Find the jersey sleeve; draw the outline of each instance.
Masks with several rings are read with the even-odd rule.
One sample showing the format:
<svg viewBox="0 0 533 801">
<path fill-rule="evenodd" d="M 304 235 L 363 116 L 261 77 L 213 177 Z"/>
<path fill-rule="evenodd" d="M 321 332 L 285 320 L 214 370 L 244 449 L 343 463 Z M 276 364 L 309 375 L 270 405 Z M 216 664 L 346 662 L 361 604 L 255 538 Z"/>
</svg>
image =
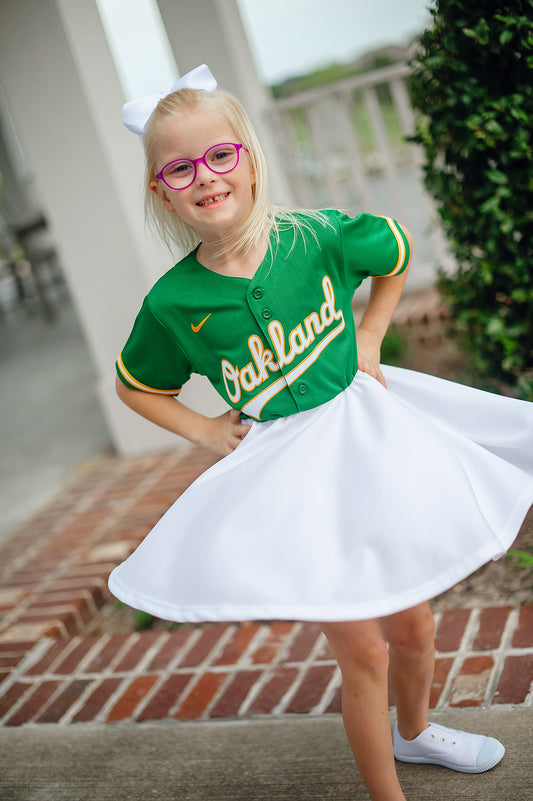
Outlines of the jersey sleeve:
<svg viewBox="0 0 533 801">
<path fill-rule="evenodd" d="M 343 261 L 347 283 L 356 287 L 363 279 L 371 276 L 378 277 L 396 276 L 402 273 L 408 265 L 410 257 L 410 247 L 406 235 L 398 223 L 391 218 L 362 213 L 355 218 L 339 213 L 337 219 L 341 236 Z"/>
<path fill-rule="evenodd" d="M 124 384 L 134 389 L 165 395 L 177 395 L 192 373 L 192 368 L 184 352 L 175 338 L 151 311 L 148 301 L 146 299 L 136 319 L 131 333 L 116 362 L 117 374 Z"/>
</svg>

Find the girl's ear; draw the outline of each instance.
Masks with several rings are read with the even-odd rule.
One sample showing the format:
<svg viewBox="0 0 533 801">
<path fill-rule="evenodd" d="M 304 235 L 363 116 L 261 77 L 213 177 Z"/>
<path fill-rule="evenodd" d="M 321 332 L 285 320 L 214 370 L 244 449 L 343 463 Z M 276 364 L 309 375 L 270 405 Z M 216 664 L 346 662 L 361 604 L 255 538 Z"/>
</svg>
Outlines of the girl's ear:
<svg viewBox="0 0 533 801">
<path fill-rule="evenodd" d="M 167 195 L 163 188 L 160 194 L 159 191 L 160 185 L 158 181 L 153 180 L 149 182 L 149 189 L 160 197 L 167 211 L 174 211 L 174 208 Z"/>
</svg>

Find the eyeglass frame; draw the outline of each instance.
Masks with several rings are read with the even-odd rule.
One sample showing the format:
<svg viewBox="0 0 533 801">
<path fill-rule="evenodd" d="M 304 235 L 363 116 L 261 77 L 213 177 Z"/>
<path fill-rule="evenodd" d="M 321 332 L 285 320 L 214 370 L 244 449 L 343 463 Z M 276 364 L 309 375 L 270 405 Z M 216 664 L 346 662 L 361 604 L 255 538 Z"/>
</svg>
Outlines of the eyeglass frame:
<svg viewBox="0 0 533 801">
<path fill-rule="evenodd" d="M 223 142 L 212 146 L 206 150 L 202 157 L 194 159 L 183 158 L 173 160 L 164 165 L 160 171 L 155 175 L 156 179 L 161 181 L 169 188 L 174 191 L 181 191 L 191 186 L 197 178 L 197 167 L 198 163 L 203 163 L 209 170 L 215 174 L 220 175 L 226 174 L 234 170 L 238 166 L 240 158 L 240 153 L 241 149 L 248 150 L 245 146 L 241 144 L 229 142 Z M 225 146 L 223 145 L 230 145 L 236 148 L 237 161 L 234 166 L 227 170 L 219 171 L 215 170 L 207 163 L 206 158 L 207 153 L 216 148 Z M 192 164 L 194 168 L 194 173 L 191 181 L 186 186 L 180 187 L 174 187 L 169 184 L 163 176 L 165 169 L 171 165 L 181 162 L 187 162 Z"/>
</svg>

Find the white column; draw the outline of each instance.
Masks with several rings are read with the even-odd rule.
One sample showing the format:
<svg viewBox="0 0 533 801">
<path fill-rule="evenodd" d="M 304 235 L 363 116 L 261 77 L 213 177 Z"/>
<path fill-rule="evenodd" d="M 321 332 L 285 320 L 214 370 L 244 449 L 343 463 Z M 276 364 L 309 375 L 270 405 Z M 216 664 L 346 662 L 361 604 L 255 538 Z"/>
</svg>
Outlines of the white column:
<svg viewBox="0 0 533 801">
<path fill-rule="evenodd" d="M 140 142 L 122 126 L 120 113 L 124 99 L 95 3 L 87 0 L 0 0 L 0 71 L 2 85 L 22 147 L 35 178 L 38 194 L 52 231 L 97 372 L 98 392 L 117 451 L 130 454 L 178 444 L 176 438 L 138 417 L 119 401 L 114 390 L 114 361 L 129 332 L 143 298 L 155 278 L 171 266 L 174 260 L 145 234 L 142 207 L 142 158 Z M 223 405 L 209 397 L 202 411 L 219 410 Z"/>
<path fill-rule="evenodd" d="M 174 0 L 157 0 L 171 46 L 181 75 L 202 63 L 206 63 L 215 75 L 220 88 L 229 91 L 241 101 L 252 122 L 264 149 L 269 171 L 269 194 L 274 202 L 292 206 L 293 202 L 288 182 L 282 168 L 277 150 L 267 118 L 270 101 L 268 92 L 259 80 L 236 0 L 197 0 L 185 3 Z"/>
<path fill-rule="evenodd" d="M 0 179 L 1 183 L 0 194 L 7 217 L 7 221 L 12 225 L 18 226 L 32 222 L 40 217 L 41 211 L 28 173 L 28 169 L 15 134 L 5 98 L 0 85 Z"/>
</svg>

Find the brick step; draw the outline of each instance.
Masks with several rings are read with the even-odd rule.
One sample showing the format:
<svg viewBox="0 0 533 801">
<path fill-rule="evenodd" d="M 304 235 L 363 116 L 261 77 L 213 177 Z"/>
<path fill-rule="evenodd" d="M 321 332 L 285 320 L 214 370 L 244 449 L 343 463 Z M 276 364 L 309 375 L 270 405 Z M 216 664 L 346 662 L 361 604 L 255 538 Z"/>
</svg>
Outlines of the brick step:
<svg viewBox="0 0 533 801">
<path fill-rule="evenodd" d="M 178 453 L 167 453 L 148 458 L 127 459 L 101 458 L 38 515 L 27 523 L 0 547 L 0 642 L 37 640 L 43 637 L 71 637 L 77 634 L 84 634 L 99 608 L 111 598 L 107 585 L 107 578 L 112 569 L 132 552 L 173 502 L 196 477 L 215 461 L 214 456 L 198 448 L 190 448 Z"/>
<path fill-rule="evenodd" d="M 91 637 L 47 638 L 35 643 L 1 643 L 0 658 L 6 677 L 0 688 L 0 722 L 5 726 L 40 723 L 113 722 L 124 720 L 198 719 L 239 718 L 264 715 L 321 714 L 340 713 L 340 674 L 328 645 L 317 624 L 280 622 L 264 624 L 182 626 L 172 633 L 159 631 Z M 437 614 L 437 661 L 431 697 L 431 708 L 478 706 L 490 704 L 532 704 L 531 681 L 533 674 L 533 606 L 450 610 Z"/>
</svg>

